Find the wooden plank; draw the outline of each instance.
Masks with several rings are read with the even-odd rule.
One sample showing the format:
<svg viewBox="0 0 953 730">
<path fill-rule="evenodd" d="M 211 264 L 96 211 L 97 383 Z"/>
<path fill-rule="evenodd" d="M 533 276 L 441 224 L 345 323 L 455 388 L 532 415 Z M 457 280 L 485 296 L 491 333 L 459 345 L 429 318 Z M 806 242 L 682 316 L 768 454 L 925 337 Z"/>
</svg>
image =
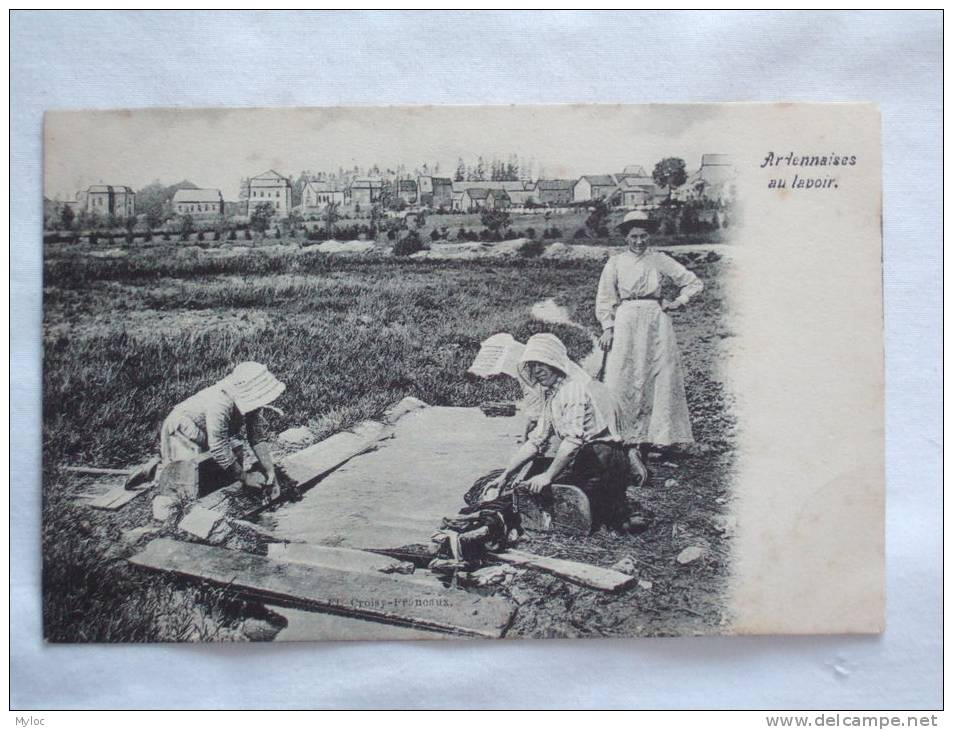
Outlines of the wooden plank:
<svg viewBox="0 0 953 730">
<path fill-rule="evenodd" d="M 128 491 L 122 484 L 115 486 L 105 493 L 93 499 L 84 500 L 86 505 L 93 508 L 111 511 L 117 510 L 124 506 L 139 496 L 150 490 L 155 484 L 151 482 Z"/>
<path fill-rule="evenodd" d="M 306 486 L 333 471 L 354 457 L 373 448 L 374 444 L 388 432 L 388 427 L 381 423 L 366 420 L 350 431 L 337 433 L 322 441 L 287 457 L 281 463 L 284 472 L 301 487 Z"/>
<path fill-rule="evenodd" d="M 497 638 L 505 634 L 516 608 L 503 598 L 475 596 L 464 591 L 410 584 L 395 577 L 274 561 L 260 556 L 198 544 L 161 538 L 152 541 L 145 549 L 130 559 L 131 563 L 146 568 L 212 582 L 267 601 L 357 617 L 368 618 L 399 625 L 443 631 L 465 636 Z"/>
<path fill-rule="evenodd" d="M 129 476 L 136 470 L 132 469 L 101 468 L 81 466 L 62 466 L 61 470 L 74 473 L 92 475 L 115 476 Z"/>
<path fill-rule="evenodd" d="M 392 572 L 387 569 L 403 562 L 396 559 L 367 551 L 324 546 L 308 543 L 273 543 L 268 545 L 268 558 L 280 562 L 289 562 L 361 573 L 369 573 L 377 575 L 391 575 L 405 581 L 435 587 L 440 585 L 438 579 L 428 572 L 424 574 L 412 573 L 408 574 Z"/>
<path fill-rule="evenodd" d="M 492 553 L 488 557 L 507 563 L 540 570 L 585 586 L 608 592 L 616 592 L 631 585 L 636 581 L 635 577 L 613 570 L 575 561 L 540 556 L 516 550 L 509 550 L 498 553 Z"/>
<path fill-rule="evenodd" d="M 266 605 L 269 610 L 287 619 L 288 625 L 273 639 L 278 642 L 295 641 L 340 640 L 371 640 L 375 641 L 390 640 L 419 640 L 452 639 L 452 635 L 447 633 L 383 623 L 371 620 L 272 605 Z"/>
</svg>

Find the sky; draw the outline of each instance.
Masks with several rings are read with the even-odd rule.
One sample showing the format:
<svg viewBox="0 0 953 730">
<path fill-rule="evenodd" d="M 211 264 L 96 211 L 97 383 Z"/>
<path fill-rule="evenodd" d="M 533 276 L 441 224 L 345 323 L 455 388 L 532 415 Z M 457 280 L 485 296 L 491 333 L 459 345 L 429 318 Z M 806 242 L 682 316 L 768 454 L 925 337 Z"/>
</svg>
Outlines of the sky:
<svg viewBox="0 0 953 730">
<path fill-rule="evenodd" d="M 656 161 L 671 156 L 684 158 L 689 172 L 698 168 L 702 153 L 723 152 L 717 142 L 726 132 L 719 128 L 719 111 L 715 105 L 566 105 L 548 106 L 339 107 L 246 109 L 158 109 L 50 112 L 45 117 L 45 196 L 68 200 L 91 184 L 127 185 L 137 190 L 156 180 L 168 185 L 187 179 L 201 187 L 220 188 L 226 200 L 237 200 L 239 180 L 272 169 L 295 178 L 302 170 L 334 172 L 340 167 L 413 168 L 438 161 L 443 175 L 452 176 L 460 157 L 475 164 L 477 157 L 506 159 L 510 154 L 532 160 L 551 178 L 618 172 L 628 165 L 641 164 L 649 174 Z"/>
</svg>

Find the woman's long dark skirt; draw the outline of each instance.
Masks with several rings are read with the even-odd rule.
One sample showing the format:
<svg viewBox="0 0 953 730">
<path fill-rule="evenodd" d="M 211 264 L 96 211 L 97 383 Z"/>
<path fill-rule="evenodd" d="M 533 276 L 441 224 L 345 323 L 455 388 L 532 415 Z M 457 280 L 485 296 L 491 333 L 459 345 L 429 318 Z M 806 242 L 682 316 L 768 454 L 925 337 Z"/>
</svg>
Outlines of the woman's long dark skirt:
<svg viewBox="0 0 953 730">
<path fill-rule="evenodd" d="M 582 490 L 589 498 L 594 524 L 603 524 L 616 529 L 631 515 L 626 496 L 626 490 L 631 482 L 631 473 L 625 449 L 619 444 L 598 442 L 583 445 L 576 454 L 571 464 L 556 477 L 555 482 L 576 486 Z"/>
</svg>

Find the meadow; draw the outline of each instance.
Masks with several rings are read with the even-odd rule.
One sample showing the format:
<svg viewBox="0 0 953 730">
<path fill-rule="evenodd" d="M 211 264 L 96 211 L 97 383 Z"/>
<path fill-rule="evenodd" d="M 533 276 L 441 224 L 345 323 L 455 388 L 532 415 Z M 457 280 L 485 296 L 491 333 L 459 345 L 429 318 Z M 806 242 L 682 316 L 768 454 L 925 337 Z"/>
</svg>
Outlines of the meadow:
<svg viewBox="0 0 953 730">
<path fill-rule="evenodd" d="M 124 562 L 133 549 L 121 532 L 148 521 L 148 500 L 139 500 L 117 513 L 94 513 L 71 500 L 89 484 L 57 469 L 68 462 L 108 467 L 135 464 L 155 451 L 159 424 L 174 404 L 224 375 L 236 361 L 255 360 L 266 363 L 289 386 L 280 403 L 288 417 L 274 429 L 306 424 L 321 437 L 375 415 L 406 395 L 437 405 L 475 406 L 487 400 L 516 400 L 516 383 L 473 379 L 464 375 L 484 338 L 503 330 L 522 340 L 539 331 L 555 331 L 578 361 L 590 351 L 596 327 L 593 306 L 601 262 L 525 259 L 459 262 L 332 256 L 316 253 L 269 255 L 257 252 L 227 257 L 180 256 L 174 244 L 154 244 L 120 258 L 96 258 L 64 246 L 48 247 L 44 263 L 43 524 L 45 635 L 50 641 L 163 641 L 249 638 L 243 627 L 259 608 L 212 589 L 181 586 L 171 579 L 137 573 Z M 676 326 L 683 348 L 696 436 L 704 448 L 682 456 L 679 474 L 659 463 L 659 484 L 674 476 L 693 482 L 690 491 L 644 494 L 645 501 L 658 515 L 659 531 L 636 540 L 603 533 L 570 545 L 553 540 L 532 546 L 538 551 L 607 563 L 620 554 L 671 552 L 681 544 L 676 532 L 709 532 L 713 557 L 691 570 L 667 576 L 673 586 L 682 583 L 700 603 L 686 613 L 666 609 L 670 596 L 648 611 L 623 596 L 606 607 L 600 597 L 572 596 L 577 609 L 603 618 L 558 625 L 548 604 L 520 612 L 515 635 L 538 636 L 681 633 L 686 619 L 711 632 L 722 620 L 720 598 L 727 557 L 707 519 L 727 502 L 732 421 L 726 396 L 713 376 L 716 345 L 724 336 L 720 261 L 702 261 L 693 266 L 708 286 L 689 311 L 676 314 Z M 530 317 L 531 305 L 550 296 L 566 307 L 577 325 L 544 323 Z M 540 578 L 531 590 L 563 596 L 565 589 Z"/>
</svg>

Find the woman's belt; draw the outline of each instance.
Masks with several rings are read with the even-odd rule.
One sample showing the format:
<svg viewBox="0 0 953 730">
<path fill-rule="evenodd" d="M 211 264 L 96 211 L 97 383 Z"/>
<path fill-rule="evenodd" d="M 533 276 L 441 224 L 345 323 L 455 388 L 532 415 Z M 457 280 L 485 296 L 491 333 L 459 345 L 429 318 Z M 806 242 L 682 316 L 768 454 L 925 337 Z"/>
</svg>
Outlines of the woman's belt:
<svg viewBox="0 0 953 730">
<path fill-rule="evenodd" d="M 653 301 L 661 304 L 662 300 L 662 296 L 638 296 L 636 297 L 630 297 L 622 299 L 622 302 L 635 301 Z"/>
</svg>

